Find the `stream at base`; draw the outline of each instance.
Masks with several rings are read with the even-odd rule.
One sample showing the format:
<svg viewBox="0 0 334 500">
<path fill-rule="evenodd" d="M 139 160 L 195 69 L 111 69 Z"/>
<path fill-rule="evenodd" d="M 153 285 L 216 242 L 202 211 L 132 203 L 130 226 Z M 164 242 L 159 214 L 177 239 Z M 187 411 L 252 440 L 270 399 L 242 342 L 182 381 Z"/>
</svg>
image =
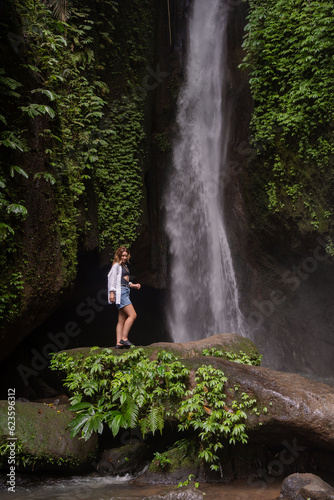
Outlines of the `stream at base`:
<svg viewBox="0 0 334 500">
<path fill-rule="evenodd" d="M 141 500 L 155 494 L 161 494 L 169 491 L 172 485 L 139 485 L 131 484 L 131 477 L 102 477 L 96 474 L 84 476 L 72 476 L 67 478 L 35 477 L 20 475 L 17 479 L 15 493 L 8 492 L 5 486 L 5 476 L 3 479 L 0 500 L 11 498 L 17 500 L 125 500 Z M 274 500 L 278 497 L 283 478 L 269 484 L 262 482 L 260 486 L 250 487 L 246 480 L 239 480 L 224 484 L 200 484 L 200 490 L 206 493 L 205 500 Z"/>
</svg>

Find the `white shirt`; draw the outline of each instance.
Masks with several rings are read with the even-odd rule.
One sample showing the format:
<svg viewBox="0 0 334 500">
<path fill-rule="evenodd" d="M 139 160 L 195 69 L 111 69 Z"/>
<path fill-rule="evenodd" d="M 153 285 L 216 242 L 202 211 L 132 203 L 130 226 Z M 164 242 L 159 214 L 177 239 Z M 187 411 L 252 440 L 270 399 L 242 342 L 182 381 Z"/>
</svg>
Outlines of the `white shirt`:
<svg viewBox="0 0 334 500">
<path fill-rule="evenodd" d="M 111 304 L 110 297 L 110 291 L 116 292 L 115 293 L 115 303 L 120 305 L 121 301 L 121 285 L 122 269 L 122 265 L 118 263 L 115 263 L 111 268 L 108 274 L 108 303 Z M 128 285 L 132 284 L 130 281 Z"/>
</svg>

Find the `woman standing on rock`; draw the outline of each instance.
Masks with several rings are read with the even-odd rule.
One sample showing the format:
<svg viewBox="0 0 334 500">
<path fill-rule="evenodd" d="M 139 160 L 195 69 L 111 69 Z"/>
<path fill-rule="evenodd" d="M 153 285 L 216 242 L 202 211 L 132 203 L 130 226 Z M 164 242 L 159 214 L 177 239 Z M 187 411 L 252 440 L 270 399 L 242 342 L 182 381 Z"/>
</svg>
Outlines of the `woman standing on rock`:
<svg viewBox="0 0 334 500">
<path fill-rule="evenodd" d="M 130 254 L 128 250 L 124 245 L 116 250 L 113 263 L 111 269 L 108 274 L 108 298 L 110 305 L 115 303 L 118 309 L 118 322 L 116 328 L 116 349 L 129 348 L 132 344 L 128 339 L 128 335 L 133 323 L 137 316 L 137 314 L 130 300 L 130 288 L 141 289 L 141 284 L 132 284 L 129 280 L 130 272 L 129 274 L 128 263 L 130 258 Z"/>
</svg>

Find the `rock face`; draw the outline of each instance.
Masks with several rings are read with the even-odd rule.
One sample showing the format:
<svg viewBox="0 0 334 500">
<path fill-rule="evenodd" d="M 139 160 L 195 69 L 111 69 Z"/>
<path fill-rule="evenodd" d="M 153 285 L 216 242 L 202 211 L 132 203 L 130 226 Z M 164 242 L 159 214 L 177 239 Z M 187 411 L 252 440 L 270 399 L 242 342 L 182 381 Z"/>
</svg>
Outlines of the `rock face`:
<svg viewBox="0 0 334 500">
<path fill-rule="evenodd" d="M 333 488 L 319 477 L 313 474 L 305 473 L 307 474 L 297 474 L 299 473 L 288 476 L 283 482 L 279 499 L 286 500 L 334 500 L 334 488 Z"/>
<path fill-rule="evenodd" d="M 71 439 L 70 432 L 67 428 L 74 415 L 63 405 L 53 407 L 45 404 L 24 402 L 17 401 L 15 407 L 15 426 L 14 435 L 17 439 L 15 443 L 15 454 L 23 470 L 35 470 L 80 471 L 91 467 L 91 462 L 96 452 L 97 438 L 94 434 L 88 441 L 77 438 Z M 0 401 L 0 444 L 8 444 L 9 430 L 7 413 L 8 401 Z M 1 457 L 3 461 L 2 466 L 6 469 L 7 458 Z"/>
</svg>

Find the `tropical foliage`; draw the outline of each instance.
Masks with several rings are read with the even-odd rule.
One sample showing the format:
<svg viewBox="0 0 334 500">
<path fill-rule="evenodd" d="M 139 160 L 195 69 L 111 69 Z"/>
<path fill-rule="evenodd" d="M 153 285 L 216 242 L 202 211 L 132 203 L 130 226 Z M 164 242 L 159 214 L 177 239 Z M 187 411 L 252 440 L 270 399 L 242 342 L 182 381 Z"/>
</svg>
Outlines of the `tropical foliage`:
<svg viewBox="0 0 334 500">
<path fill-rule="evenodd" d="M 93 432 L 103 433 L 105 425 L 109 427 L 115 437 L 123 429 L 133 429 L 139 427 L 144 438 L 148 433 L 162 432 L 166 418 L 177 419 L 179 432 L 193 429 L 198 442 L 199 458 L 209 464 L 212 470 L 219 470 L 219 451 L 226 441 L 233 444 L 237 442 L 246 443 L 248 439 L 246 428 L 247 415 L 251 412 L 259 413 L 256 404 L 256 399 L 244 392 L 239 392 L 239 386 L 229 387 L 227 379 L 222 371 L 214 368 L 208 362 L 196 370 L 195 387 L 188 391 L 190 371 L 184 362 L 168 351 L 160 351 L 155 359 L 149 359 L 143 348 L 133 348 L 123 354 L 116 354 L 110 349 L 93 348 L 86 357 L 75 357 L 65 352 L 54 355 L 50 368 L 65 374 L 64 384 L 71 393 L 71 409 L 77 414 L 70 425 L 72 437 L 80 433 L 84 439 L 89 439 Z M 157 453 L 154 460 L 164 469 L 168 469 L 171 461 L 163 454 Z M 234 355 L 234 361 L 242 362 L 239 356 Z M 223 356 L 227 353 L 219 351 Z"/>
<path fill-rule="evenodd" d="M 276 220 L 283 220 L 290 229 L 297 226 L 302 233 L 317 231 L 330 233 L 333 210 L 334 167 L 333 162 L 334 145 L 333 124 L 334 94 L 334 70 L 333 61 L 334 39 L 334 7 L 332 1 L 300 0 L 250 0 L 250 9 L 244 44 L 246 54 L 242 67 L 249 71 L 251 89 L 254 100 L 254 110 L 251 124 L 254 150 L 247 174 L 251 196 L 254 206 L 249 208 L 254 212 L 257 205 L 254 222 L 259 228 L 266 215 L 276 215 Z"/>
<path fill-rule="evenodd" d="M 136 91 L 145 74 L 145 68 L 151 61 L 151 0 L 131 2 L 131 9 L 117 0 L 102 0 L 93 5 L 75 0 L 64 2 L 60 0 L 12 0 L 16 18 L 11 11 L 3 22 L 8 36 L 1 39 L 2 65 L 0 72 L 0 92 L 3 103 L 0 119 L 1 162 L 0 167 L 0 262 L 2 270 L 0 308 L 0 317 L 4 322 L 11 321 L 21 310 L 22 291 L 34 289 L 49 298 L 51 293 L 52 281 L 40 277 L 36 271 L 40 264 L 50 269 L 56 251 L 62 263 L 60 275 L 64 288 L 72 283 L 76 274 L 78 245 L 85 246 L 87 240 L 95 239 L 100 250 L 106 247 L 111 252 L 121 244 L 130 245 L 136 239 L 142 214 L 143 183 L 145 90 Z M 39 223 L 29 211 L 30 199 L 36 189 L 47 197 L 49 209 L 55 212 L 49 229 L 55 243 L 50 251 L 48 266 L 40 262 L 41 256 L 27 254 L 23 234 L 28 226 L 32 230 Z M 115 30 L 115 24 L 123 26 L 122 30 Z"/>
</svg>

